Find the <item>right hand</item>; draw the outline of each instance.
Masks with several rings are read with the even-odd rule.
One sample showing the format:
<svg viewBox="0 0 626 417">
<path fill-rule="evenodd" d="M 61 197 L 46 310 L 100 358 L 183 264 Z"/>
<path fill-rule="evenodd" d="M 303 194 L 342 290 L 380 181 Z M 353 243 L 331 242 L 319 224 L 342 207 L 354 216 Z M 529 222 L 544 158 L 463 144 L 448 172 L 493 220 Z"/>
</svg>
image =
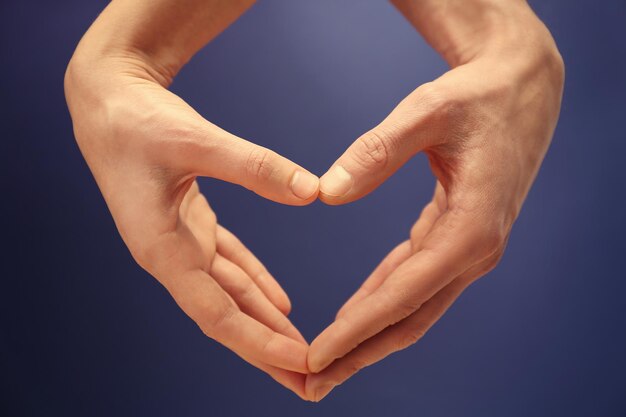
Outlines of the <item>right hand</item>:
<svg viewBox="0 0 626 417">
<path fill-rule="evenodd" d="M 291 205 L 307 205 L 317 198 L 319 181 L 316 176 L 276 153 L 230 134 L 205 120 L 181 99 L 163 87 L 140 58 L 128 56 L 91 62 L 75 56 L 68 68 L 65 83 L 66 95 L 78 144 L 98 184 L 122 237 L 137 263 L 161 282 L 180 306 L 198 325 L 202 331 L 304 398 L 304 376 L 307 372 L 307 343 L 286 316 L 290 309 L 289 299 L 280 286 L 250 251 L 232 234 L 217 224 L 216 217 L 196 184 L 196 176 L 212 177 L 241 185 L 268 199 Z"/>
</svg>

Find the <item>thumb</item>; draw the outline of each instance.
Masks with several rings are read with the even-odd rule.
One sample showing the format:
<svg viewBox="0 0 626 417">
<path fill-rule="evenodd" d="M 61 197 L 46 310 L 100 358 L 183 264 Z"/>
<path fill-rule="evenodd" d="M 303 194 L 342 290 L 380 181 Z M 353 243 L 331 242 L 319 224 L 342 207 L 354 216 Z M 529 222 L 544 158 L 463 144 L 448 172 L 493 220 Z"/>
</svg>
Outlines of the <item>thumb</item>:
<svg viewBox="0 0 626 417">
<path fill-rule="evenodd" d="M 412 93 L 399 104 L 384 121 L 358 138 L 330 168 L 320 179 L 320 199 L 327 204 L 336 205 L 348 203 L 363 197 L 374 190 L 418 152 L 433 144 L 435 136 L 429 127 L 432 123 L 431 117 L 433 104 L 428 85 L 423 85 Z"/>
<path fill-rule="evenodd" d="M 191 152 L 185 152 L 185 168 L 195 175 L 211 177 L 225 181 L 241 185 L 266 198 L 280 203 L 292 205 L 302 205 L 309 204 L 317 198 L 319 187 L 319 178 L 315 175 L 286 158 L 269 149 L 255 144 L 231 134 L 212 124 L 206 122 L 202 129 L 200 140 L 193 141 L 196 146 L 191 147 Z"/>
</svg>

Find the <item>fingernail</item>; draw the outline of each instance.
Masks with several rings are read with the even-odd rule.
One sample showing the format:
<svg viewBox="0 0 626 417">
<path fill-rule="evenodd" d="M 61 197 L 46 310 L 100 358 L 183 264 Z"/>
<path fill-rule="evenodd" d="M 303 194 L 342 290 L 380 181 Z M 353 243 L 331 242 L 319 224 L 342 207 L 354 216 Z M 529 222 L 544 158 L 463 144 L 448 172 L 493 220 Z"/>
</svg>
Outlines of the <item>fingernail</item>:
<svg viewBox="0 0 626 417">
<path fill-rule="evenodd" d="M 353 183 L 353 179 L 349 172 L 345 170 L 342 166 L 337 165 L 320 178 L 320 191 L 324 194 L 335 197 L 339 197 L 345 195 L 352 187 Z"/>
<path fill-rule="evenodd" d="M 336 385 L 330 384 L 326 384 L 328 385 L 323 385 L 319 387 L 315 390 L 314 399 L 314 401 L 318 402 L 325 398 L 335 386 Z"/>
<path fill-rule="evenodd" d="M 307 172 L 300 171 L 296 171 L 292 178 L 290 186 L 293 193 L 299 198 L 304 200 L 308 199 L 316 193 L 318 189 L 319 183 L 319 179 L 314 175 Z"/>
</svg>

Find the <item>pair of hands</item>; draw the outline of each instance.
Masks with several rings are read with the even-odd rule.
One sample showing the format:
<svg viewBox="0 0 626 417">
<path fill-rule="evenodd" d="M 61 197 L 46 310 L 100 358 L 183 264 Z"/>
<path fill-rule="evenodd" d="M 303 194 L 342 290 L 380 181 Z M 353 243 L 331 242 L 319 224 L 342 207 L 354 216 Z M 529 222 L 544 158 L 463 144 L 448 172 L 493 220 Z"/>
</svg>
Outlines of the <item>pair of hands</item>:
<svg viewBox="0 0 626 417">
<path fill-rule="evenodd" d="M 454 68 L 434 81 L 416 88 L 377 126 L 357 139 L 321 178 L 272 151 L 235 136 L 208 122 L 177 96 L 166 89 L 173 75 L 144 53 L 128 49 L 94 59 L 78 50 L 68 68 L 65 84 L 77 142 L 103 194 L 120 233 L 136 261 L 166 287 L 181 308 L 198 324 L 202 331 L 303 398 L 317 401 L 360 369 L 416 342 L 471 282 L 491 270 L 501 258 L 509 233 L 548 147 L 558 117 L 563 81 L 563 65 L 550 35 L 526 6 L 509 12 L 517 25 L 496 42 L 480 42 L 488 33 L 466 30 L 466 42 L 449 43 L 428 31 L 424 9 L 400 0 L 397 5 Z M 218 224 L 217 219 L 195 182 L 200 175 L 239 184 L 268 199 L 289 205 L 306 205 L 318 198 L 331 205 L 348 203 L 369 194 L 419 151 L 426 153 L 438 182 L 432 200 L 423 210 L 406 240 L 393 249 L 337 314 L 337 318 L 309 345 L 288 318 L 290 299 L 262 264 L 233 234 Z"/>
</svg>

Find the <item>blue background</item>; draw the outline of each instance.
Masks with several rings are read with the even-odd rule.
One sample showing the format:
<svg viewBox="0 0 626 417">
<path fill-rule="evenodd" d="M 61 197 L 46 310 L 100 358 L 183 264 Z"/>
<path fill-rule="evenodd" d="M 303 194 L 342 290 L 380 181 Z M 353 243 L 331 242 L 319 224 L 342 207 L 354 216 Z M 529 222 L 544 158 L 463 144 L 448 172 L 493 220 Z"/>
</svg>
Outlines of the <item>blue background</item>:
<svg viewBox="0 0 626 417">
<path fill-rule="evenodd" d="M 533 0 L 534 9 L 553 31 L 568 68 L 561 119 L 551 149 L 512 234 L 507 253 L 496 270 L 472 286 L 419 344 L 359 373 L 319 404 L 305 403 L 201 333 L 156 281 L 136 266 L 119 237 L 98 190 L 74 142 L 62 87 L 64 68 L 79 38 L 107 2 L 103 1 L 2 1 L 0 6 L 2 161 L 2 250 L 0 304 L 0 414 L 8 416 L 344 416 L 622 416 L 626 414 L 626 275 L 624 271 L 626 116 L 626 1 Z M 204 50 L 181 72 L 172 88 L 210 120 L 235 133 L 272 148 L 320 175 L 360 133 L 377 124 L 410 90 L 444 72 L 445 64 L 385 0 L 343 1 L 262 1 Z M 433 180 L 424 157 L 417 157 L 376 192 L 356 204 L 332 208 L 319 203 L 305 208 L 286 207 L 264 200 L 236 186 L 205 179 L 200 183 L 222 223 L 233 230 L 266 264 L 293 298 L 293 320 L 310 340 L 328 324 L 337 309 L 392 246 L 403 239 L 433 190 Z"/>
</svg>

